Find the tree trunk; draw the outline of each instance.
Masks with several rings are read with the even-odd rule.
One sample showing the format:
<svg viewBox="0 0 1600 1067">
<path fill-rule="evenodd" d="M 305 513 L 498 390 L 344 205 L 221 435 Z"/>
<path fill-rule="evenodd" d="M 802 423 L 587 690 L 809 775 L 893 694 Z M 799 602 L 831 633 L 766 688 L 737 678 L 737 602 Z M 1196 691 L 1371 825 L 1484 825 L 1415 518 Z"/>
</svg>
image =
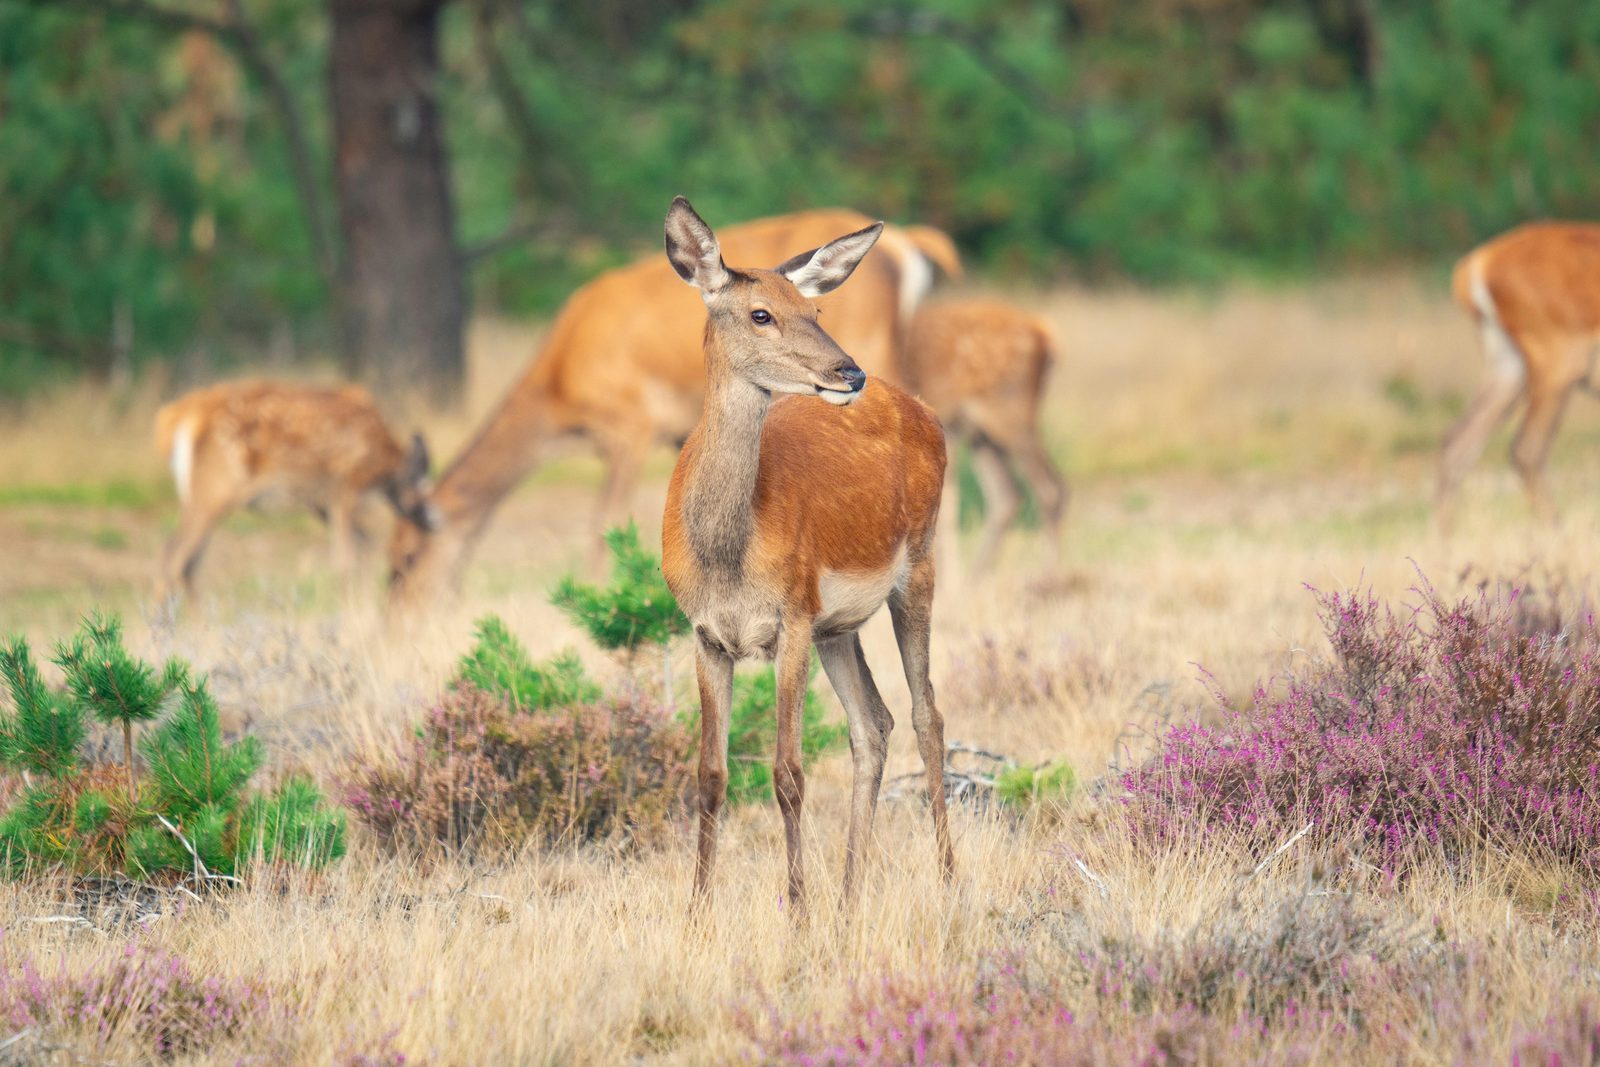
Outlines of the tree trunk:
<svg viewBox="0 0 1600 1067">
<path fill-rule="evenodd" d="M 350 373 L 388 393 L 421 388 L 432 403 L 450 403 L 458 397 L 464 374 L 465 285 L 455 237 L 452 197 L 440 116 L 438 22 L 445 0 L 330 0 L 332 31 L 329 62 L 334 126 L 336 187 L 345 252 L 339 282 L 339 311 Z"/>
</svg>

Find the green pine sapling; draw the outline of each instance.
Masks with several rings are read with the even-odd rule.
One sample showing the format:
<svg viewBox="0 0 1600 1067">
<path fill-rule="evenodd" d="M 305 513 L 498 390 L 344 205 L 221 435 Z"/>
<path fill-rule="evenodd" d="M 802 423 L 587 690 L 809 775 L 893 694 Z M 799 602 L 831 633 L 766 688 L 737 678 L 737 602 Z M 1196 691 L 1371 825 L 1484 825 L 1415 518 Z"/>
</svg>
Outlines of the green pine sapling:
<svg viewBox="0 0 1600 1067">
<path fill-rule="evenodd" d="M 0 715 L 0 763 L 44 776 L 62 776 L 76 765 L 78 750 L 87 731 L 80 705 L 48 689 L 40 676 L 27 641 L 19 636 L 0 649 L 0 675 L 11 695 L 15 710 L 11 715 Z"/>
<path fill-rule="evenodd" d="M 642 646 L 655 645 L 661 650 L 663 671 L 663 698 L 670 706 L 674 701 L 668 646 L 673 638 L 688 631 L 688 622 L 667 586 L 657 556 L 640 545 L 637 527 L 634 523 L 608 531 L 604 537 L 613 557 L 611 584 L 603 587 L 580 582 L 571 575 L 563 577 L 552 592 L 551 601 L 604 649 L 624 652 L 631 661 Z"/>
<path fill-rule="evenodd" d="M 635 654 L 642 645 L 660 645 L 664 666 L 662 687 L 669 705 L 673 702 L 668 643 L 688 630 L 687 621 L 665 583 L 657 556 L 640 546 L 637 528 L 631 524 L 609 531 L 605 537 L 613 555 L 613 583 L 605 587 L 586 585 L 567 575 L 555 588 L 551 600 L 603 648 Z M 771 763 L 776 744 L 776 684 L 770 668 L 735 675 L 730 718 L 728 798 L 735 803 L 763 801 L 772 797 Z M 848 726 L 824 721 L 822 702 L 808 685 L 802 716 L 802 760 L 808 766 L 818 755 L 841 746 L 848 740 Z M 698 736 L 698 711 L 683 717 L 691 727 L 691 736 Z M 810 675 L 816 676 L 815 660 Z"/>
<path fill-rule="evenodd" d="M 75 700 L 107 725 L 122 725 L 125 769 L 129 799 L 137 794 L 133 758 L 133 723 L 150 721 L 159 715 L 172 695 L 187 679 L 187 666 L 171 658 L 160 672 L 129 654 L 122 643 L 120 619 L 95 613 L 87 616 L 78 634 L 71 641 L 57 643 L 54 661 L 63 669 L 69 691 Z"/>
<path fill-rule="evenodd" d="M 144 877 L 170 871 L 231 873 L 256 855 L 315 867 L 343 855 L 344 816 L 324 806 L 319 791 L 306 779 L 291 779 L 270 793 L 246 794 L 247 783 L 263 761 L 257 739 L 224 740 L 216 707 L 202 678 L 192 679 L 186 664 L 172 660 L 160 671 L 128 654 L 122 643 L 117 619 L 92 615 L 75 638 L 58 646 L 56 660 L 66 672 L 67 689 L 57 693 L 44 685 L 27 643 L 18 637 L 0 648 L 0 679 L 9 693 L 12 710 L 0 713 L 0 767 L 29 775 L 19 799 L 0 814 L 0 868 L 16 874 L 41 864 L 79 873 L 107 874 L 124 870 Z M 116 766 L 83 762 L 80 752 L 89 715 L 124 726 L 124 745 L 132 745 L 132 723 L 155 719 L 155 726 L 137 744 L 150 770 L 145 784 L 126 773 L 124 789 L 116 786 Z"/>
<path fill-rule="evenodd" d="M 504 698 L 514 710 L 529 711 L 594 703 L 602 697 L 601 688 L 589 678 L 576 654 L 568 649 L 549 660 L 536 663 L 499 617 L 488 614 L 474 624 L 475 645 L 460 660 L 451 687 L 458 688 L 465 684 Z"/>
</svg>

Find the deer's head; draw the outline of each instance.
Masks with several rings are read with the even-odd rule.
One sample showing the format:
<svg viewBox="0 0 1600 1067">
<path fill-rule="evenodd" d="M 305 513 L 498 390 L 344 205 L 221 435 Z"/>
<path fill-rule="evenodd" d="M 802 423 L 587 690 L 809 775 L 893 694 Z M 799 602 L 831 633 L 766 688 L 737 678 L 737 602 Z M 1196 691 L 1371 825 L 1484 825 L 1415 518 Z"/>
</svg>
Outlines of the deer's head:
<svg viewBox="0 0 1600 1067">
<path fill-rule="evenodd" d="M 669 261 L 681 279 L 699 289 L 709 312 L 708 335 L 717 342 L 708 348 L 709 358 L 722 364 L 720 368 L 771 393 L 813 394 L 840 406 L 857 399 L 867 379 L 863 371 L 819 325 L 816 299 L 841 285 L 876 242 L 884 226 L 881 222 L 794 257 L 773 269 L 730 268 L 724 264 L 716 235 L 682 196 L 674 199 L 665 221 L 665 245 Z"/>
<path fill-rule="evenodd" d="M 384 493 L 400 518 L 427 531 L 435 530 L 439 524 L 438 512 L 431 499 L 430 460 L 426 443 L 421 433 L 414 433 L 409 448 L 401 462 L 384 484 Z"/>
</svg>

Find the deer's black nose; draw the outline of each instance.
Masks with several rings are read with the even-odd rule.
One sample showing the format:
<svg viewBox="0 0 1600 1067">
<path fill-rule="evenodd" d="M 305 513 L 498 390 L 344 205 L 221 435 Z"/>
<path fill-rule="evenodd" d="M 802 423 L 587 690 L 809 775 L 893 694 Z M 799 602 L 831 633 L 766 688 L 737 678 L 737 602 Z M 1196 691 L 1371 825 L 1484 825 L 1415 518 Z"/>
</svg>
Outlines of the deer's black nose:
<svg viewBox="0 0 1600 1067">
<path fill-rule="evenodd" d="M 857 366 L 852 364 L 840 370 L 840 376 L 847 384 L 852 392 L 858 392 L 865 386 L 867 375 Z"/>
</svg>

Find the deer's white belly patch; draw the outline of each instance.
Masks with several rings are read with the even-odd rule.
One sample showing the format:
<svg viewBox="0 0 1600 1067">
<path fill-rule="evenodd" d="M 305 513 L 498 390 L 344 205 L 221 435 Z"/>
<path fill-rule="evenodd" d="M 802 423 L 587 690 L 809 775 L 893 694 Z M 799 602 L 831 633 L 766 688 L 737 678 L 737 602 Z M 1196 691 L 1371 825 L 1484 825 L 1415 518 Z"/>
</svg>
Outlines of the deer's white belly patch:
<svg viewBox="0 0 1600 1067">
<path fill-rule="evenodd" d="M 819 579 L 821 611 L 814 625 L 819 632 L 844 632 L 857 629 L 878 610 L 893 590 L 903 582 L 906 574 L 906 551 L 902 544 L 890 566 L 880 571 L 860 572 L 824 572 Z"/>
</svg>

